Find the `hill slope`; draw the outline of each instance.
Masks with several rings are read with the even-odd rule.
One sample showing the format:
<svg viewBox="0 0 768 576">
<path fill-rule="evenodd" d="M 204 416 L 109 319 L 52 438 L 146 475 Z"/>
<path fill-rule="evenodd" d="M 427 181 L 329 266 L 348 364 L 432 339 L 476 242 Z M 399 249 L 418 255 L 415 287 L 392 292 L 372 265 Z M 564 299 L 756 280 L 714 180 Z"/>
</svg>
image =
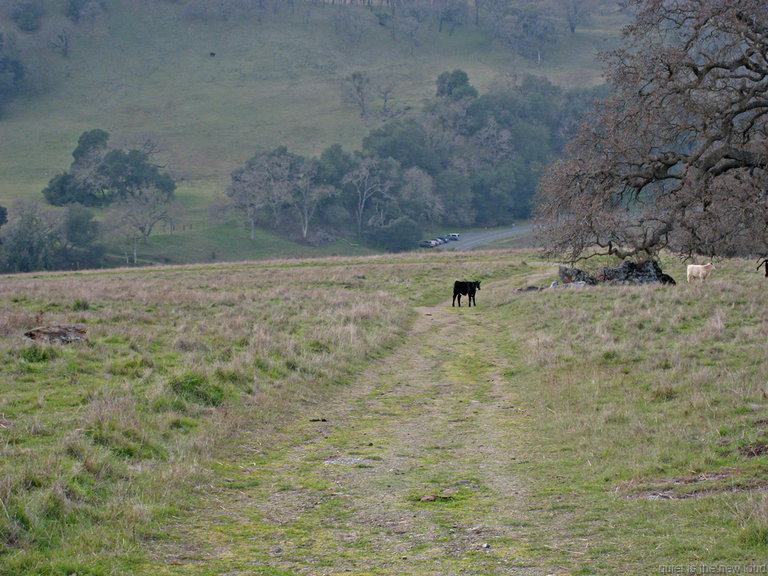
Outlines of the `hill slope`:
<svg viewBox="0 0 768 576">
<path fill-rule="evenodd" d="M 452 35 L 429 28 L 412 54 L 406 42 L 393 42 L 388 30 L 378 25 L 374 13 L 361 9 L 357 13 L 365 24 L 365 35 L 356 41 L 339 32 L 332 8 L 304 5 L 293 15 L 284 14 L 237 20 L 203 20 L 185 17 L 183 3 L 111 1 L 99 19 L 73 27 L 54 9 L 49 10 L 40 32 L 16 40 L 32 63 L 33 93 L 8 106 L 2 119 L 0 205 L 9 205 L 14 198 L 39 198 L 39 192 L 53 175 L 68 168 L 79 134 L 96 127 L 110 132 L 113 146 L 130 147 L 150 139 L 159 147 L 158 159 L 180 180 L 179 194 L 187 208 L 187 219 L 197 225 L 205 223 L 207 200 L 226 189 L 231 171 L 257 152 L 284 145 L 298 154 L 315 155 L 333 143 L 340 143 L 349 151 L 359 148 L 362 138 L 378 120 L 360 118 L 357 109 L 341 100 L 345 78 L 354 70 L 365 70 L 374 78 L 387 76 L 395 83 L 394 107 L 417 109 L 434 94 L 436 77 L 445 70 L 464 69 L 481 92 L 500 74 L 538 73 L 566 86 L 589 85 L 599 81 L 599 68 L 594 59 L 595 50 L 608 47 L 616 37 L 621 17 L 609 3 L 572 36 L 565 35 L 545 54 L 540 66 L 522 59 L 472 26 L 457 29 Z M 72 30 L 71 48 L 64 58 L 41 41 L 64 28 Z"/>
</svg>

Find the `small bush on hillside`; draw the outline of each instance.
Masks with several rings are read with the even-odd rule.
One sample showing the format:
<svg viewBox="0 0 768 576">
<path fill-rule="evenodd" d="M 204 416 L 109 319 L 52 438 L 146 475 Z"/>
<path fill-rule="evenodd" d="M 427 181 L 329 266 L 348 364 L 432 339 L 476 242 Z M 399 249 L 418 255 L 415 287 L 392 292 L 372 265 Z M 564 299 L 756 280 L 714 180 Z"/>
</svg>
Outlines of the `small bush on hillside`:
<svg viewBox="0 0 768 576">
<path fill-rule="evenodd" d="M 56 350 L 52 348 L 36 345 L 34 345 L 23 349 L 18 354 L 19 358 L 24 361 L 32 363 L 40 363 L 55 359 L 57 356 Z"/>
<path fill-rule="evenodd" d="M 12 12 L 12 17 L 19 29 L 25 32 L 32 32 L 36 30 L 40 27 L 42 18 L 44 14 L 43 6 L 37 2 L 21 2 L 15 6 Z"/>
</svg>

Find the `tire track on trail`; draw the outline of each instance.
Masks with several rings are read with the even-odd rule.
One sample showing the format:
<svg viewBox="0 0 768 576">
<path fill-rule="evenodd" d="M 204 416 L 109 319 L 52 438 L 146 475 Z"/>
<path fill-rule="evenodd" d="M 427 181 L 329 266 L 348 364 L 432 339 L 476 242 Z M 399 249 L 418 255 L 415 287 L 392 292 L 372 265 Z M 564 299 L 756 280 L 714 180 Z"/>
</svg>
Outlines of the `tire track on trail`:
<svg viewBox="0 0 768 576">
<path fill-rule="evenodd" d="M 289 442 L 256 464 L 241 463 L 239 476 L 230 480 L 233 488 L 211 496 L 211 504 L 187 530 L 190 541 L 202 540 L 202 544 L 171 560 L 185 574 L 368 574 L 372 575 L 541 574 L 551 573 L 529 558 L 523 487 L 516 474 L 513 436 L 524 426 L 528 414 L 516 405 L 513 387 L 503 377 L 509 359 L 496 357 L 491 339 L 497 327 L 485 324 L 481 308 L 440 306 L 416 309 L 418 316 L 405 342 L 385 358 L 372 363 L 349 388 L 322 409 L 322 415 L 300 423 Z"/>
</svg>

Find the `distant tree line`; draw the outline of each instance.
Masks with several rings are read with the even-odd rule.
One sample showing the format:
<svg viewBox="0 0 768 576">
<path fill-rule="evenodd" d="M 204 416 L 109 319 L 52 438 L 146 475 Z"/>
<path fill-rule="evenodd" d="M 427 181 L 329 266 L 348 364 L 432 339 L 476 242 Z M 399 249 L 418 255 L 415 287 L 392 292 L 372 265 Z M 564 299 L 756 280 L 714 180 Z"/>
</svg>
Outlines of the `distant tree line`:
<svg viewBox="0 0 768 576">
<path fill-rule="evenodd" d="M 352 31 L 351 37 L 359 36 L 362 25 L 360 12 L 352 12 L 351 6 L 365 6 L 375 13 L 377 24 L 388 28 L 393 40 L 408 42 L 412 52 L 419 46 L 422 35 L 430 28 L 436 28 L 438 32 L 452 35 L 459 27 L 474 26 L 487 32 L 523 57 L 540 61 L 546 50 L 557 43 L 560 38 L 575 33 L 577 27 L 587 22 L 600 3 L 594 0 L 364 0 L 317 0 L 311 3 L 336 6 L 344 18 L 337 21 L 344 24 L 338 28 Z"/>
<path fill-rule="evenodd" d="M 426 229 L 436 226 L 498 226 L 529 217 L 540 170 L 552 157 L 560 154 L 568 132 L 599 91 L 566 91 L 541 78 L 527 76 L 502 83 L 480 96 L 464 71 L 456 70 L 439 75 L 435 97 L 421 112 L 409 118 L 394 118 L 364 137 L 361 150 L 350 153 L 335 143 L 315 158 L 304 158 L 289 151 L 283 146 L 255 155 L 232 173 L 227 195 L 232 207 L 244 216 L 252 237 L 257 227 L 264 227 L 311 242 L 315 237 L 352 233 L 363 240 L 390 250 L 411 249 Z"/>
<path fill-rule="evenodd" d="M 554 45 L 564 36 L 575 33 L 576 28 L 587 21 L 600 2 L 596 0 L 306 0 L 302 2 L 294 0 L 217 0 L 187 0 L 182 7 L 183 18 L 198 20 L 226 20 L 251 17 L 260 19 L 295 17 L 299 12 L 305 21 L 311 20 L 311 11 L 315 6 L 334 10 L 332 19 L 337 37 L 347 42 L 354 43 L 362 41 L 374 27 L 385 27 L 395 42 L 407 41 L 412 53 L 420 46 L 424 33 L 431 29 L 451 35 L 461 27 L 475 26 L 487 32 L 523 57 L 540 61 L 547 49 Z"/>
</svg>

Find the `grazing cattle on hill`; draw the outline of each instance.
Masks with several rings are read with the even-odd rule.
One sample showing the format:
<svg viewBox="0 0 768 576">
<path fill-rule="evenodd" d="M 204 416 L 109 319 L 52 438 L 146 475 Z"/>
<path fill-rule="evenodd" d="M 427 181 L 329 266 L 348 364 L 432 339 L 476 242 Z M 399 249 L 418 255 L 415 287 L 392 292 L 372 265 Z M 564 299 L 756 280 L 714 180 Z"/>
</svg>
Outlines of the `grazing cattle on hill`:
<svg viewBox="0 0 768 576">
<path fill-rule="evenodd" d="M 464 295 L 468 297 L 468 306 L 471 307 L 473 302 L 476 304 L 475 296 L 477 291 L 480 290 L 480 281 L 455 281 L 454 288 L 452 306 L 454 306 L 458 296 L 458 306 L 461 307 L 461 296 Z"/>
<path fill-rule="evenodd" d="M 710 262 L 704 265 L 696 265 L 692 264 L 687 266 L 687 282 L 690 282 L 692 278 L 699 278 L 703 282 L 707 278 L 711 271 L 716 269 L 713 263 Z"/>
</svg>

